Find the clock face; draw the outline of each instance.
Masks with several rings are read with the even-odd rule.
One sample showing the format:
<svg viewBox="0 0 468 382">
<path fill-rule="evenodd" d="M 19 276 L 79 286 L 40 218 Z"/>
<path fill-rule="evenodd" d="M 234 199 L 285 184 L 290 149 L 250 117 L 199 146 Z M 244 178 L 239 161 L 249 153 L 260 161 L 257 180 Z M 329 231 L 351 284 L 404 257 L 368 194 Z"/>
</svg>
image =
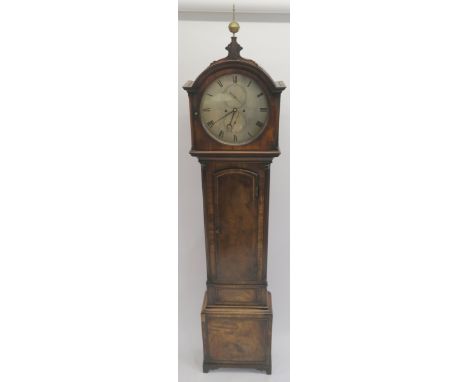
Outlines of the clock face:
<svg viewBox="0 0 468 382">
<path fill-rule="evenodd" d="M 269 112 L 268 101 L 260 85 L 253 79 L 243 74 L 228 74 L 219 77 L 207 86 L 202 96 L 200 107 L 201 122 L 208 134 L 216 140 L 222 143 L 232 145 L 240 145 L 248 143 L 252 141 L 260 135 L 267 123 Z"/>
</svg>

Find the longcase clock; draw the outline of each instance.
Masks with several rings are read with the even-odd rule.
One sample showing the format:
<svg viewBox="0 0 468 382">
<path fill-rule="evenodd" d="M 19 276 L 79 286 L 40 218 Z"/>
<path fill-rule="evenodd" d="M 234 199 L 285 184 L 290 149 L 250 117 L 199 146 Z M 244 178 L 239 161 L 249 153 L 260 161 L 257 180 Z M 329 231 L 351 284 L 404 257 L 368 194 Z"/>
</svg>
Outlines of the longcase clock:
<svg viewBox="0 0 468 382">
<path fill-rule="evenodd" d="M 281 82 L 276 82 L 255 62 L 240 56 L 241 48 L 234 34 L 240 29 L 235 19 L 229 25 L 229 30 L 233 33 L 226 57 L 213 62 L 193 81 L 188 81 L 183 88 L 188 92 L 192 143 L 190 154 L 198 158 L 202 171 L 202 181 L 207 273 L 207 288 L 203 302 L 201 315 L 204 358 L 203 371 L 221 367 L 239 367 L 260 369 L 271 375 L 272 309 L 271 294 L 267 290 L 267 259 L 270 165 L 274 157 L 280 154 L 278 143 L 280 97 L 285 85 Z"/>
</svg>

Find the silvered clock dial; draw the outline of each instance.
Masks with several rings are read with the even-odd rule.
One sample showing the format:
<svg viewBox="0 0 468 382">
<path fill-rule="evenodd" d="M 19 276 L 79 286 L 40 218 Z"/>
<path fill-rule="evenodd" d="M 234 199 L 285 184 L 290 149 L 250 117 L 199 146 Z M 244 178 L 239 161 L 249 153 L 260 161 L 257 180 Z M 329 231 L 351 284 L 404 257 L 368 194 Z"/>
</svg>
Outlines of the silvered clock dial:
<svg viewBox="0 0 468 382">
<path fill-rule="evenodd" d="M 220 142 L 231 145 L 241 145 L 246 144 L 252 141 L 260 135 L 267 124 L 269 113 L 268 101 L 262 89 L 255 80 L 246 75 L 233 73 L 220 76 L 207 86 L 201 98 L 200 113 L 202 124 L 204 128 L 211 137 Z"/>
</svg>

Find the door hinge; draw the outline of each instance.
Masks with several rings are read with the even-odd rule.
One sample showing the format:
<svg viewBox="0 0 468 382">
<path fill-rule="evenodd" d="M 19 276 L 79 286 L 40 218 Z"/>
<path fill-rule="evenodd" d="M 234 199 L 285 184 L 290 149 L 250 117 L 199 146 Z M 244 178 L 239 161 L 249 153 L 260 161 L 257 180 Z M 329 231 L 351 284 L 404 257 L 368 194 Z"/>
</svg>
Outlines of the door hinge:
<svg viewBox="0 0 468 382">
<path fill-rule="evenodd" d="M 259 194 L 259 185 L 257 180 L 255 190 L 255 196 L 258 200 Z"/>
</svg>

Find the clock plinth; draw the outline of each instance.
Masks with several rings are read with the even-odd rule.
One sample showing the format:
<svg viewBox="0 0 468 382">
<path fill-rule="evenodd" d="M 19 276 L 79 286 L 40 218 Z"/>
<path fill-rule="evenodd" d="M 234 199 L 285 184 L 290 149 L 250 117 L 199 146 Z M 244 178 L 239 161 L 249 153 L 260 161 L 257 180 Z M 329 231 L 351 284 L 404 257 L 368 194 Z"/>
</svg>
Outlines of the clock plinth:
<svg viewBox="0 0 468 382">
<path fill-rule="evenodd" d="M 206 293 L 201 314 L 204 355 L 203 372 L 222 367 L 251 368 L 266 371 L 267 374 L 271 374 L 271 349 L 272 315 L 271 294 L 268 292 L 268 300 L 265 307 L 230 306 L 228 305 L 212 307 L 208 306 Z"/>
<path fill-rule="evenodd" d="M 194 80 L 183 85 L 189 96 L 192 143 L 190 154 L 198 158 L 201 163 L 207 275 L 207 287 L 201 313 L 204 357 L 203 372 L 222 367 L 235 367 L 259 369 L 271 373 L 272 312 L 271 295 L 267 287 L 268 222 L 270 175 L 270 163 L 280 154 L 278 143 L 280 96 L 285 87 L 282 82 L 275 82 L 256 62 L 241 57 L 239 53 L 242 48 L 237 42 L 234 36 L 227 48 L 229 53 L 227 57 L 213 62 Z"/>
</svg>

